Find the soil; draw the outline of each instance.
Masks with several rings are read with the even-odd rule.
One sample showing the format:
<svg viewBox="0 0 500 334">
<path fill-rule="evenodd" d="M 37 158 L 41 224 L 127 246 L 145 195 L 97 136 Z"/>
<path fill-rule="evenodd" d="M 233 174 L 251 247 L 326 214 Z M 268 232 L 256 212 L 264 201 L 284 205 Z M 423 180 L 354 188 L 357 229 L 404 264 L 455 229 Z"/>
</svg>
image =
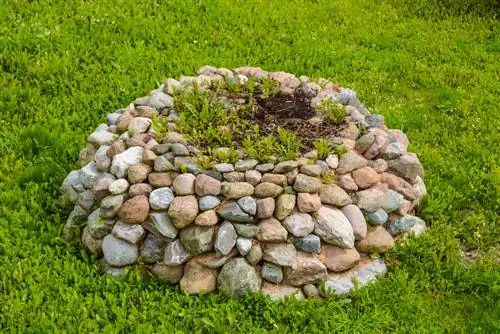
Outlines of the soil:
<svg viewBox="0 0 500 334">
<path fill-rule="evenodd" d="M 302 91 L 296 91 L 293 96 L 280 94 L 266 99 L 262 98 L 260 94 L 256 94 L 254 112 L 253 116 L 250 120 L 251 123 L 259 125 L 264 135 L 271 133 L 277 134 L 276 129 L 280 126 L 285 129 L 296 132 L 302 140 L 301 153 L 314 149 L 314 140 L 321 138 L 330 138 L 339 135 L 345 125 L 333 125 L 326 119 L 319 124 L 313 124 L 308 120 L 319 115 L 310 105 L 310 99 Z"/>
</svg>

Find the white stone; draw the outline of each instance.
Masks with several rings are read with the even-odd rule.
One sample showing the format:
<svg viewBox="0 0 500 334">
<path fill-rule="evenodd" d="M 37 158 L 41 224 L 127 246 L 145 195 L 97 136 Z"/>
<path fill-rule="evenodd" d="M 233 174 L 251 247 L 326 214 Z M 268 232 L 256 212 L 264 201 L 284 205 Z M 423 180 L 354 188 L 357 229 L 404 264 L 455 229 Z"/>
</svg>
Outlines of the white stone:
<svg viewBox="0 0 500 334">
<path fill-rule="evenodd" d="M 128 149 L 123 152 L 116 155 L 113 157 L 110 172 L 119 178 L 126 177 L 128 169 L 130 165 L 135 164 L 142 162 L 142 155 L 144 151 L 144 148 L 137 146 Z"/>
</svg>

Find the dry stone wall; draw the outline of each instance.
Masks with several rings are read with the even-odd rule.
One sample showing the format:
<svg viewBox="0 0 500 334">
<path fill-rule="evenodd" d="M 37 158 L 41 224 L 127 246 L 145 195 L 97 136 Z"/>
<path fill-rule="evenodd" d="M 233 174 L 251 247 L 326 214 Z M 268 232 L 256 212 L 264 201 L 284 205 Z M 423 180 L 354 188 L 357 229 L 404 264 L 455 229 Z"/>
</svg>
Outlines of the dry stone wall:
<svg viewBox="0 0 500 334">
<path fill-rule="evenodd" d="M 383 259 L 370 254 L 382 254 L 393 247 L 395 240 L 409 233 L 420 234 L 427 228 L 425 222 L 415 216 L 415 210 L 425 193 L 425 186 L 422 179 L 423 169 L 415 154 L 407 152 L 409 141 L 401 130 L 387 129 L 381 115 L 370 114 L 350 89 L 339 88 L 323 78 L 315 82 L 283 72 L 267 72 L 257 68 L 248 67 L 231 70 L 206 66 L 200 69 L 199 76 L 170 79 L 147 96 L 136 100 L 126 108 L 108 115 L 106 124 L 101 124 L 88 138 L 89 145 L 79 154 L 84 167 L 69 173 L 61 188 L 64 196 L 75 205 L 63 229 L 63 235 L 68 240 L 80 238 L 86 249 L 100 258 L 108 273 L 121 276 L 128 267 L 137 265 L 164 282 L 178 285 L 183 293 L 198 294 L 216 291 L 227 296 L 240 296 L 248 291 L 265 293 L 275 299 L 294 294 L 297 298 L 320 296 L 320 286 L 338 294 L 347 292 L 354 287 L 353 277 L 362 285 L 387 271 Z M 281 94 L 292 94 L 299 89 L 307 93 L 314 108 L 327 98 L 344 105 L 348 113 L 342 135 L 331 140 L 345 147 L 345 154 L 331 154 L 324 160 L 317 159 L 317 152 L 311 151 L 294 160 L 263 163 L 245 157 L 244 151 L 236 164 L 219 163 L 209 170 L 201 170 L 194 158 L 200 151 L 188 143 L 185 134 L 176 132 L 173 93 L 174 89 L 184 89 L 194 82 L 208 90 L 215 80 L 230 79 L 245 81 L 250 77 L 258 78 L 269 77 L 280 82 Z M 169 131 L 160 143 L 151 124 L 156 116 L 167 119 Z"/>
</svg>

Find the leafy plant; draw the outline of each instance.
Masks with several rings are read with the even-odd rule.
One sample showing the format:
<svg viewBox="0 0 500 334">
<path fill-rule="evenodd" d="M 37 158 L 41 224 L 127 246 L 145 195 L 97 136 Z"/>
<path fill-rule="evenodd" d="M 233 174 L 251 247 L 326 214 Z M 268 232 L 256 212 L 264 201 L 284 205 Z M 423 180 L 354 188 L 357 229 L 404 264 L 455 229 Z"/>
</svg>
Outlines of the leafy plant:
<svg viewBox="0 0 500 334">
<path fill-rule="evenodd" d="M 255 125 L 252 129 L 251 133 L 247 134 L 242 143 L 246 153 L 249 157 L 257 160 L 261 162 L 268 162 L 272 160 L 274 156 L 275 149 L 277 142 L 273 135 L 270 134 L 261 138 L 260 133 L 259 125 Z"/>
<path fill-rule="evenodd" d="M 337 125 L 341 124 L 343 122 L 344 118 L 347 114 L 346 110 L 344 106 L 330 99 L 324 99 L 321 104 L 317 107 L 318 111 L 324 115 L 332 124 Z"/>
<path fill-rule="evenodd" d="M 331 152 L 333 151 L 333 147 L 332 142 L 324 138 L 319 138 L 314 141 L 314 146 L 317 153 L 317 157 L 322 160 L 326 159 Z"/>
<path fill-rule="evenodd" d="M 277 130 L 279 138 L 279 145 L 277 145 L 277 152 L 278 156 L 282 157 L 287 160 L 292 160 L 296 158 L 299 153 L 299 150 L 301 145 L 301 141 L 297 134 L 291 131 L 289 131 L 279 126 Z"/>
<path fill-rule="evenodd" d="M 237 162 L 239 157 L 239 154 L 237 150 L 232 147 L 228 148 L 220 148 L 213 151 L 213 156 L 214 154 L 215 159 L 222 163 L 229 163 L 233 164 Z"/>
<path fill-rule="evenodd" d="M 262 98 L 266 99 L 274 96 L 279 93 L 280 87 L 280 86 L 279 82 L 271 78 L 263 77 L 265 78 L 262 78 L 260 83 L 260 87 L 262 94 L 261 93 Z"/>
<path fill-rule="evenodd" d="M 338 180 L 337 177 L 333 171 L 329 171 L 323 174 L 322 174 L 320 178 L 322 183 L 326 184 L 330 184 L 337 183 Z"/>
<path fill-rule="evenodd" d="M 200 169 L 203 170 L 210 170 L 213 166 L 215 163 L 214 159 L 212 156 L 208 155 L 202 155 L 202 154 L 196 157 L 196 162 Z"/>
<path fill-rule="evenodd" d="M 156 135 L 156 140 L 161 143 L 166 137 L 168 132 L 168 128 L 167 121 L 165 118 L 160 116 L 156 114 L 155 113 L 152 117 L 151 127 Z"/>
</svg>

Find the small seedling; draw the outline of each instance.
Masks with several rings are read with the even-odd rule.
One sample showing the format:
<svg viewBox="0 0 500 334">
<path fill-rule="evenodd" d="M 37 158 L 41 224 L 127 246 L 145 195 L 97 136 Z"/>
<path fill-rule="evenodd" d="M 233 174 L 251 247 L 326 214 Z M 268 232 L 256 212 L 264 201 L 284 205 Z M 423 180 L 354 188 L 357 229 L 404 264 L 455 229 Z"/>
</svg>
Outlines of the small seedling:
<svg viewBox="0 0 500 334">
<path fill-rule="evenodd" d="M 335 125 L 338 125 L 342 123 L 347 113 L 344 106 L 330 99 L 324 99 L 321 104 L 317 107 L 320 112 L 327 117 L 330 122 Z"/>
</svg>

